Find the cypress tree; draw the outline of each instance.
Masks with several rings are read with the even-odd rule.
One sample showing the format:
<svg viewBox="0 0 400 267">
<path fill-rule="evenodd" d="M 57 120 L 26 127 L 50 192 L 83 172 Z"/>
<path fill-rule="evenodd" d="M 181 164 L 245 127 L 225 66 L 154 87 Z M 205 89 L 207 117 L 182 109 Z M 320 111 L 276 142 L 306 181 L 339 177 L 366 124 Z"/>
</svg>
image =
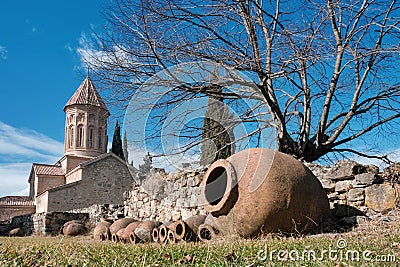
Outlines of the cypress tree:
<svg viewBox="0 0 400 267">
<path fill-rule="evenodd" d="M 123 146 L 123 154 L 125 158 L 126 161 L 129 162 L 128 145 L 126 134 L 126 131 L 124 131 L 122 146 Z"/>
<path fill-rule="evenodd" d="M 122 143 L 121 137 L 120 128 L 118 121 L 117 121 L 114 129 L 114 133 L 113 138 L 111 151 L 122 159 L 125 160 L 123 152 Z"/>
<path fill-rule="evenodd" d="M 219 159 L 225 159 L 231 155 L 234 148 L 233 140 L 234 141 L 233 129 L 227 129 L 219 122 L 223 122 L 229 125 L 230 120 L 232 120 L 227 107 L 223 105 L 223 98 L 221 97 L 209 96 L 208 105 L 203 122 L 202 133 L 201 155 L 200 164 L 204 166 L 208 165 Z M 217 94 L 222 92 L 222 88 L 218 86 L 213 86 L 209 89 Z"/>
<path fill-rule="evenodd" d="M 145 175 L 149 173 L 152 168 L 152 158 L 149 152 L 144 156 L 143 162 L 144 160 L 144 164 L 139 164 L 139 171 L 141 175 Z"/>
</svg>

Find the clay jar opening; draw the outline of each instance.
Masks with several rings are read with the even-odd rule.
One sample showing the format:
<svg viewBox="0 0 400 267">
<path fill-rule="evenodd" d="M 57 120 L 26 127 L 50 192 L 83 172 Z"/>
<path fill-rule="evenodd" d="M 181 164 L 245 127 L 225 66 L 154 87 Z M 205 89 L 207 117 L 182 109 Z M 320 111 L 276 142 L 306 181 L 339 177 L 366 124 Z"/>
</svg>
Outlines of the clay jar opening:
<svg viewBox="0 0 400 267">
<path fill-rule="evenodd" d="M 232 201 L 228 201 L 231 197 L 232 193 L 232 189 L 236 184 L 236 175 L 233 166 L 226 160 L 218 160 L 211 165 L 204 177 L 202 184 L 202 195 L 203 201 L 205 205 L 206 210 L 210 212 L 222 212 L 223 210 L 230 209 L 229 204 Z"/>
<path fill-rule="evenodd" d="M 207 228 L 201 228 L 200 233 L 200 238 L 204 240 L 208 240 L 207 241 L 212 239 L 212 235 L 211 231 Z"/>
<path fill-rule="evenodd" d="M 184 234 L 184 227 L 182 223 L 178 223 L 175 228 L 175 231 L 176 235 L 181 236 Z"/>
<path fill-rule="evenodd" d="M 227 185 L 227 175 L 226 170 L 224 167 L 218 166 L 211 171 L 208 176 L 205 189 L 205 197 L 209 204 L 214 206 L 221 202 L 222 199 L 226 191 Z"/>
</svg>

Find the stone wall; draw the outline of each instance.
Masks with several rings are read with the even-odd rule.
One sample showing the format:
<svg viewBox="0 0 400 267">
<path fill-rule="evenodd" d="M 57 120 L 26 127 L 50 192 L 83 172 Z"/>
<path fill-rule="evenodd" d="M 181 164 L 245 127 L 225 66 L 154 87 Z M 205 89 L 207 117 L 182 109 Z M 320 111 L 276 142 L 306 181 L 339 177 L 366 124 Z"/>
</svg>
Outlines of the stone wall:
<svg viewBox="0 0 400 267">
<path fill-rule="evenodd" d="M 131 217 L 142 220 L 147 219 L 157 220 L 162 222 L 173 221 L 180 219 L 185 219 L 193 215 L 206 213 L 200 204 L 200 190 L 199 185 L 205 172 L 204 170 L 193 170 L 167 174 L 160 172 L 152 171 L 141 183 L 141 185 L 135 185 L 131 191 L 127 191 L 124 195 L 125 199 L 125 215 Z"/>
<path fill-rule="evenodd" d="M 32 219 L 33 215 L 31 214 L 28 214 L 24 215 L 16 216 L 9 220 L 10 221 L 0 223 L 0 236 L 7 236 L 10 230 L 14 229 L 15 228 L 19 228 L 23 229 L 24 233 L 27 235 L 31 235 L 33 232 L 33 221 Z"/>
<path fill-rule="evenodd" d="M 352 161 L 340 161 L 330 168 L 311 163 L 306 164 L 321 182 L 330 202 L 332 214 L 339 218 L 347 218 L 362 215 L 373 216 L 383 214 L 399 205 L 400 184 L 393 183 L 392 175 L 388 175 L 387 172 L 379 173 L 379 168 L 371 165 L 365 166 Z M 173 174 L 158 173 L 153 171 L 140 185 L 135 185 L 132 190 L 125 192 L 125 216 L 141 219 L 154 219 L 162 222 L 186 218 L 192 215 L 206 213 L 199 202 L 200 190 L 199 185 L 206 171 L 202 171 L 186 171 Z"/>
<path fill-rule="evenodd" d="M 34 204 L 34 202 L 30 197 L 26 196 L 6 196 L 0 198 L 0 222 L 3 221 L 7 221 L 11 219 L 12 217 L 27 214 L 31 214 L 35 213 L 36 208 Z"/>
<path fill-rule="evenodd" d="M 87 213 L 79 213 L 57 212 L 53 212 L 49 213 L 39 213 L 32 215 L 33 229 L 32 233 L 39 235 L 55 235 L 59 234 L 61 227 L 67 222 L 73 220 L 78 220 L 84 223 L 88 222 L 89 216 Z"/>
<path fill-rule="evenodd" d="M 322 185 L 328 196 L 333 214 L 337 217 L 345 217 L 355 215 L 364 215 L 373 216 L 388 212 L 396 207 L 399 203 L 399 199 L 400 185 L 392 181 L 387 181 L 391 179 L 384 173 L 380 173 L 378 167 L 371 165 L 364 166 L 353 161 L 340 161 L 331 167 L 325 167 L 314 164 L 306 164 L 321 182 Z"/>
<path fill-rule="evenodd" d="M 91 226 L 95 226 L 102 219 L 116 220 L 125 217 L 124 210 L 125 210 L 125 206 L 123 205 L 105 204 L 95 204 L 87 208 L 78 209 L 74 209 L 67 212 L 74 213 L 87 213 L 89 216 L 89 223 Z"/>
<path fill-rule="evenodd" d="M 0 226 L 0 235 L 6 236 L 10 230 L 16 228 L 20 228 L 24 231 L 25 235 L 55 235 L 59 234 L 61 228 L 67 221 L 76 220 L 82 221 L 84 223 L 88 222 L 89 216 L 87 213 L 78 213 L 56 212 L 51 213 L 39 213 L 28 215 L 24 215 L 13 217 L 10 221 L 1 223 Z"/>
</svg>

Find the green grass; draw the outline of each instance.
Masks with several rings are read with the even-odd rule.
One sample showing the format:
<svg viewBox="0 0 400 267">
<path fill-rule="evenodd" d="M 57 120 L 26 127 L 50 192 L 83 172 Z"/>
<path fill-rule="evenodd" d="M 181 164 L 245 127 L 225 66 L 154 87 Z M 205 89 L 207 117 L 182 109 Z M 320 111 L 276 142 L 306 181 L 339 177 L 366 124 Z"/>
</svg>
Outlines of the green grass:
<svg viewBox="0 0 400 267">
<path fill-rule="evenodd" d="M 179 243 L 175 245 L 145 244 L 115 244 L 108 241 L 104 242 L 97 242 L 89 236 L 73 237 L 58 236 L 54 237 L 40 237 L 36 236 L 19 238 L 0 237 L 0 266 L 100 266 L 104 267 L 113 266 L 396 266 L 400 266 L 400 210 L 391 219 L 371 221 L 347 233 L 337 234 L 325 234 L 295 237 L 284 237 L 276 235 L 271 235 L 255 240 L 247 240 L 233 237 L 229 237 L 208 243 Z M 345 255 L 350 252 L 358 252 L 359 259 L 351 260 L 351 254 Z M 315 251 L 315 259 L 308 253 L 304 254 L 304 259 L 301 258 L 303 252 Z M 347 242 L 340 250 L 338 244 L 339 240 Z M 388 261 L 375 261 L 384 256 Z M 363 253 L 366 253 L 367 259 L 363 259 Z"/>
<path fill-rule="evenodd" d="M 247 240 L 230 238 L 211 243 L 182 243 L 175 245 L 143 244 L 134 245 L 128 244 L 114 244 L 110 242 L 96 242 L 87 237 L 36 237 L 14 238 L 4 237 L 0 238 L 1 247 L 0 252 L 0 266 L 192 266 L 267 266 L 271 265 L 280 266 L 361 266 L 369 265 L 382 266 L 400 264 L 399 245 L 400 236 L 399 231 L 382 235 L 326 235 L 291 238 L 267 237 L 261 240 Z M 362 259 L 362 250 L 371 250 L 370 259 L 380 255 L 392 254 L 399 258 L 396 262 L 387 263 L 371 262 Z M 280 257 L 289 257 L 289 253 L 294 259 L 297 252 L 290 252 L 291 250 L 300 252 L 314 250 L 318 259 L 293 261 L 289 258 L 285 261 L 278 260 L 278 250 L 282 250 Z M 360 252 L 360 261 L 350 261 L 345 259 L 346 250 L 356 250 Z M 334 252 L 331 256 L 337 255 L 338 259 L 330 258 L 326 253 L 323 260 L 321 254 L 323 249 L 327 250 L 338 250 L 338 254 Z M 343 237 L 347 242 L 347 246 L 342 249 L 337 249 L 337 241 Z M 272 251 L 272 261 L 269 259 Z M 340 250 L 343 256 L 341 260 Z"/>
</svg>

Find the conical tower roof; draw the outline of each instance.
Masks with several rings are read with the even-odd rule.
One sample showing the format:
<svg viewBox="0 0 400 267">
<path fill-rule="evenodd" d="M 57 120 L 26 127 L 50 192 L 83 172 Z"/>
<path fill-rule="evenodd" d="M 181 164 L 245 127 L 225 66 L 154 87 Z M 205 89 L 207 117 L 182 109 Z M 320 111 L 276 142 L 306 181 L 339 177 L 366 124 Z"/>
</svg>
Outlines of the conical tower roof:
<svg viewBox="0 0 400 267">
<path fill-rule="evenodd" d="M 74 105 L 90 105 L 99 107 L 103 109 L 109 113 L 108 109 L 100 95 L 96 89 L 94 85 L 89 76 L 86 77 L 86 78 L 81 84 L 74 94 L 65 105 L 64 110 L 69 106 Z"/>
</svg>

